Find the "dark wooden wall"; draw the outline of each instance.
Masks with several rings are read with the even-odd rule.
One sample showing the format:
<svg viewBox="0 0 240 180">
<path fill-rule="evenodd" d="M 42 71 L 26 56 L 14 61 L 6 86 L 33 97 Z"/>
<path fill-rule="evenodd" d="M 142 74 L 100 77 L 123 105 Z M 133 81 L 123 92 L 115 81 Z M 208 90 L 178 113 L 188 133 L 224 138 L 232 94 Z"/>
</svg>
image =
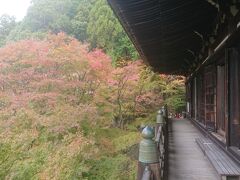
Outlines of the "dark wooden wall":
<svg viewBox="0 0 240 180">
<path fill-rule="evenodd" d="M 228 50 L 229 68 L 229 122 L 229 136 L 230 134 L 229 140 L 229 144 L 232 146 L 236 146 L 240 148 L 240 61 L 240 57 L 239 48 L 232 48 Z"/>
<path fill-rule="evenodd" d="M 225 53 L 224 53 L 214 61 L 201 69 L 192 80 L 187 83 L 187 101 L 190 102 L 190 116 L 204 126 L 208 130 L 217 133 L 221 136 L 226 139 L 226 145 L 240 147 L 240 48 L 228 48 L 230 49 L 225 49 Z M 194 86 L 196 81 L 196 87 Z"/>
</svg>

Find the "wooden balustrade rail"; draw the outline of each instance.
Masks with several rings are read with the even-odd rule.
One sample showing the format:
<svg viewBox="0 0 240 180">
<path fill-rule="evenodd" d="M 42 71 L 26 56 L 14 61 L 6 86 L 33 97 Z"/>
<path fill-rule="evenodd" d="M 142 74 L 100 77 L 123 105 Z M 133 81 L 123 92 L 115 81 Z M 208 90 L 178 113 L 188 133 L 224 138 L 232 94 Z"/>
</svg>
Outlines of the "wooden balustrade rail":
<svg viewBox="0 0 240 180">
<path fill-rule="evenodd" d="M 156 151 L 158 158 L 159 158 L 157 164 L 156 162 L 152 163 L 146 163 L 138 162 L 138 175 L 137 180 L 162 180 L 167 179 L 167 175 L 168 152 L 168 116 L 166 106 L 165 108 L 164 106 L 165 110 L 164 122 L 160 124 L 158 123 L 156 124 L 155 129 L 155 138 L 154 138 L 156 146 Z"/>
</svg>

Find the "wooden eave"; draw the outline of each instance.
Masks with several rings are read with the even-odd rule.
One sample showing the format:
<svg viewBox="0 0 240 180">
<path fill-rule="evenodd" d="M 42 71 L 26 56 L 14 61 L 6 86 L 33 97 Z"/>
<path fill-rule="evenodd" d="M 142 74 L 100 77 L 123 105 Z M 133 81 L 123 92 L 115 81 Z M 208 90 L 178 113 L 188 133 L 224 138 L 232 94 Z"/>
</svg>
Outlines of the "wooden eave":
<svg viewBox="0 0 240 180">
<path fill-rule="evenodd" d="M 208 39 L 216 25 L 216 20 L 218 13 L 218 9 L 205 0 L 108 0 L 108 1 L 127 33 L 143 59 L 146 63 L 153 67 L 154 70 L 164 74 L 187 75 L 189 74 L 189 69 L 195 62 L 204 45 L 204 42 Z"/>
</svg>

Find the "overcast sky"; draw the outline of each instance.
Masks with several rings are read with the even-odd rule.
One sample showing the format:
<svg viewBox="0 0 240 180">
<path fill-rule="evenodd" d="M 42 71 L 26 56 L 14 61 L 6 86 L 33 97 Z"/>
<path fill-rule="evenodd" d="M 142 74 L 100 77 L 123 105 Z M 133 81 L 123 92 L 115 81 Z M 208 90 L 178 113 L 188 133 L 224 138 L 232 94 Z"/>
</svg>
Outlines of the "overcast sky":
<svg viewBox="0 0 240 180">
<path fill-rule="evenodd" d="M 0 17 L 3 14 L 8 14 L 16 17 L 17 22 L 18 21 L 22 20 L 25 15 L 26 15 L 27 9 L 29 7 L 31 0 L 0 0 Z"/>
</svg>

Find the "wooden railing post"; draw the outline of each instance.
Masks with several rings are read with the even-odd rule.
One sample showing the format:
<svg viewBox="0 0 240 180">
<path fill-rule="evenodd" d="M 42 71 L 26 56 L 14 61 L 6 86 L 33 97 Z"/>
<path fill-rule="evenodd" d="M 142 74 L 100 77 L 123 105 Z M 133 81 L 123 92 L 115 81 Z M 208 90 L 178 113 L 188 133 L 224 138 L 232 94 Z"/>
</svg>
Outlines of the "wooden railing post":
<svg viewBox="0 0 240 180">
<path fill-rule="evenodd" d="M 157 137 L 158 130 L 161 124 L 162 125 L 165 121 L 163 114 L 163 111 L 160 109 L 157 113 L 156 121 L 155 132 L 155 137 Z"/>
<path fill-rule="evenodd" d="M 168 152 L 168 115 L 167 106 L 164 106 L 158 111 L 156 119 L 155 136 L 155 141 L 153 140 L 154 136 L 154 132 L 152 128 L 148 126 L 147 126 L 143 129 L 142 134 L 143 139 L 140 143 L 139 148 L 139 152 L 138 171 L 137 180 L 160 180 L 167 179 L 167 175 Z"/>
<path fill-rule="evenodd" d="M 154 132 L 152 128 L 148 126 L 147 126 L 143 129 L 142 133 L 142 136 L 143 138 L 139 146 L 139 152 L 138 171 L 137 180 L 159 180 L 161 179 L 160 170 L 159 160 L 159 156 L 156 144 L 154 140 L 153 141 L 154 136 Z"/>
<path fill-rule="evenodd" d="M 155 140 L 157 144 L 157 147 L 159 152 L 159 156 L 160 172 L 161 178 L 163 179 L 164 174 L 165 156 L 165 138 L 166 136 L 165 131 L 166 119 L 164 115 L 164 109 L 160 109 L 158 112 L 156 122 L 156 133 Z"/>
<path fill-rule="evenodd" d="M 163 115 L 165 118 L 168 118 L 168 110 L 167 105 L 165 105 L 162 107 Z"/>
<path fill-rule="evenodd" d="M 162 172 L 161 176 L 162 174 L 163 179 L 167 179 L 168 177 L 168 143 L 169 145 L 168 140 L 168 127 L 169 123 L 168 114 L 168 109 L 167 105 L 164 105 L 162 108 L 165 121 L 165 124 L 163 129 L 164 133 L 164 157 L 163 162 L 164 160 L 164 165 L 162 168 L 161 166 Z"/>
</svg>

